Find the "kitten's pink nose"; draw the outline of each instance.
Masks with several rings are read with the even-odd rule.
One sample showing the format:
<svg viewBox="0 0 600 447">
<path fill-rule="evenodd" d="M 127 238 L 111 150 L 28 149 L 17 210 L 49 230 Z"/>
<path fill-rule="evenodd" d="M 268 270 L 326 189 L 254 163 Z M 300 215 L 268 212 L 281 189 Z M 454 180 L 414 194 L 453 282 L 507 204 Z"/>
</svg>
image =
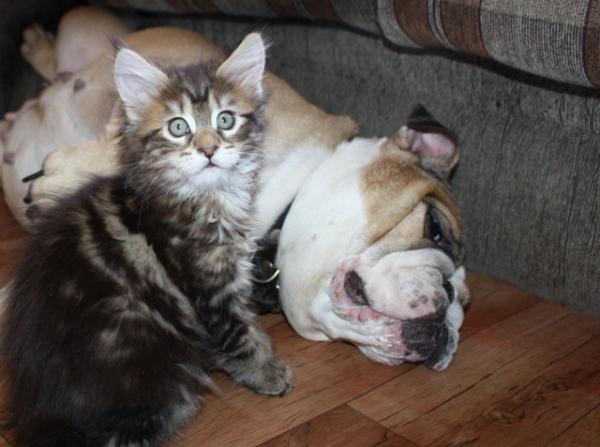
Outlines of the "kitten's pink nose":
<svg viewBox="0 0 600 447">
<path fill-rule="evenodd" d="M 219 136 L 213 133 L 203 133 L 197 137 L 195 143 L 198 151 L 204 154 L 208 158 L 210 159 L 218 149 L 220 141 Z"/>
<path fill-rule="evenodd" d="M 212 157 L 219 147 L 220 139 L 216 133 L 212 132 L 204 132 L 196 137 L 194 142 L 198 151 L 202 153 L 208 157 L 208 158 Z"/>
<path fill-rule="evenodd" d="M 209 147 L 198 148 L 198 151 L 202 153 L 208 158 L 210 159 L 218 149 L 218 145 L 214 145 Z"/>
</svg>

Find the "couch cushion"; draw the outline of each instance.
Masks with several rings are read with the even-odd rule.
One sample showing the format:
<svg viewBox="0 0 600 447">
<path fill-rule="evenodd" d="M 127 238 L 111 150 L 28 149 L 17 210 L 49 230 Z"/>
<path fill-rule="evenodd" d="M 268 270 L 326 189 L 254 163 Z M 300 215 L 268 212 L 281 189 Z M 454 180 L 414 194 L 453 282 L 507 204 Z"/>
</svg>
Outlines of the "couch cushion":
<svg viewBox="0 0 600 447">
<path fill-rule="evenodd" d="M 345 0 L 102 0 L 95 2 L 118 8 L 126 8 L 150 11 L 156 11 L 182 13 L 191 12 L 210 14 L 220 13 L 229 15 L 259 17 L 299 18 L 313 20 L 324 20 L 341 23 L 370 32 L 379 33 L 379 29 L 376 19 L 376 10 L 377 6 L 374 0 L 363 1 Z"/>
<path fill-rule="evenodd" d="M 431 0 L 379 0 L 378 16 L 384 35 L 391 41 L 399 45 L 446 48 L 487 57 L 520 69 L 556 80 L 587 86 L 600 86 L 600 0 Z"/>
<path fill-rule="evenodd" d="M 559 81 L 590 87 L 600 87 L 600 0 L 362 0 L 99 0 L 113 7 L 139 9 L 151 11 L 217 13 L 245 16 L 299 18 L 337 22 L 374 33 L 381 33 L 391 42 L 400 46 L 448 49 L 485 57 L 525 71 Z"/>
</svg>

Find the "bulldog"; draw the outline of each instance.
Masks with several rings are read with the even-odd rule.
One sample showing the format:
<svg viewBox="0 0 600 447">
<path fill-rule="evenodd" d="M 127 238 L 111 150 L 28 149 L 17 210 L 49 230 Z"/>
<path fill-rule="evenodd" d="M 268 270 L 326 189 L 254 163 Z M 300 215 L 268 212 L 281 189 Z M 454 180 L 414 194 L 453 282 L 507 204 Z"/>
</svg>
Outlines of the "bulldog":
<svg viewBox="0 0 600 447">
<path fill-rule="evenodd" d="M 433 120 L 423 107 L 418 107 L 395 137 L 387 138 L 358 138 L 340 144 L 332 155 L 322 162 L 302 186 L 294 200 L 280 232 L 276 264 L 280 271 L 280 299 L 286 317 L 297 333 L 311 340 L 344 340 L 353 343 L 368 357 L 380 363 L 395 365 L 405 361 L 422 361 L 435 370 L 444 370 L 452 359 L 457 347 L 464 308 L 469 300 L 463 263 L 463 231 L 459 213 L 448 186 L 448 178 L 458 159 L 459 153 L 452 133 Z"/>
<path fill-rule="evenodd" d="M 397 134 L 389 138 L 354 138 L 358 128 L 351 118 L 328 114 L 309 103 L 278 77 L 267 73 L 264 84 L 268 94 L 264 168 L 260 176 L 254 237 L 262 242 L 256 261 L 257 306 L 264 310 L 278 310 L 280 305 L 293 328 L 301 335 L 312 340 L 344 340 L 355 344 L 365 355 L 378 362 L 395 365 L 405 361 L 422 361 L 438 371 L 447 367 L 455 351 L 464 307 L 469 300 L 462 265 L 462 228 L 459 214 L 446 182 L 460 155 L 452 135 L 420 108 Z M 158 62 L 166 59 L 183 63 L 203 54 L 208 59 L 224 58 L 221 50 L 202 36 L 179 28 L 152 28 L 131 34 L 117 18 L 92 7 L 80 7 L 64 16 L 55 41 L 37 26 L 26 30 L 23 54 L 41 74 L 55 81 L 39 95 L 0 123 L 0 148 L 3 152 L 2 181 L 6 201 L 18 220 L 27 226 L 42 209 L 52 206 L 54 198 L 79 187 L 92 175 L 110 174 L 116 167 L 115 149 L 119 119 L 113 113 L 116 97 L 112 76 L 112 51 L 105 37 L 109 28 L 133 49 Z M 70 54 L 64 35 L 79 41 L 78 52 Z M 105 46 L 98 57 L 99 41 Z M 80 62 L 69 61 L 69 54 Z"/>
</svg>

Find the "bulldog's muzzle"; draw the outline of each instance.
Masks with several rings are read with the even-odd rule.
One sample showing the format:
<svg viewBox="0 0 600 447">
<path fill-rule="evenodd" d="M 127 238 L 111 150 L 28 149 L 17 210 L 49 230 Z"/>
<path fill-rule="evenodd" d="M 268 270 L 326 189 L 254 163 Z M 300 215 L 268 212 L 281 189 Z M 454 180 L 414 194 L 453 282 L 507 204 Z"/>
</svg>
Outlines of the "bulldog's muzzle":
<svg viewBox="0 0 600 447">
<path fill-rule="evenodd" d="M 464 268 L 455 269 L 449 258 L 438 250 L 427 249 L 393 253 L 373 262 L 362 256 L 351 258 L 343 263 L 334 276 L 333 282 L 334 312 L 341 318 L 369 328 L 373 335 L 373 343 L 367 342 L 359 346 L 364 354 L 377 361 L 389 364 L 397 364 L 403 361 L 424 361 L 427 366 L 437 370 L 445 369 L 455 353 L 458 341 L 458 330 L 462 322 L 463 312 L 457 296 L 464 281 Z"/>
<path fill-rule="evenodd" d="M 445 321 L 445 315 L 434 319 L 426 319 L 404 320 L 402 326 L 402 334 L 407 350 L 406 352 L 407 356 L 415 356 L 424 360 L 425 364 L 430 367 L 434 366 L 448 354 L 447 350 L 450 339 L 449 331 Z"/>
<path fill-rule="evenodd" d="M 436 306 L 436 311 L 426 316 L 402 320 L 400 334 L 406 347 L 405 356 L 418 360 L 423 360 L 427 366 L 433 367 L 447 354 L 446 350 L 451 338 L 446 321 L 447 309 L 454 300 L 455 291 L 446 277 L 442 286 L 448 297 L 443 297 L 438 291 L 432 298 Z M 345 275 L 344 282 L 344 290 L 349 299 L 358 306 L 369 306 L 369 301 L 366 296 L 364 285 L 362 280 L 356 271 L 352 270 Z M 430 299 L 426 296 L 421 294 L 415 303 L 424 304 Z"/>
</svg>

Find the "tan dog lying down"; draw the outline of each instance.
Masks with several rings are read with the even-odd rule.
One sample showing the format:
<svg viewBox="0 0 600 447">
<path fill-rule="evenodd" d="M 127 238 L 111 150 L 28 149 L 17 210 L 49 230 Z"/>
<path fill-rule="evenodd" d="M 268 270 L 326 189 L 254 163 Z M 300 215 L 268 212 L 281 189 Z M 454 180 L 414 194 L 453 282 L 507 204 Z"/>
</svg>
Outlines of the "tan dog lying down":
<svg viewBox="0 0 600 447">
<path fill-rule="evenodd" d="M 304 100 L 282 80 L 268 73 L 264 84 L 269 96 L 267 107 L 266 166 L 261 176 L 257 208 L 256 236 L 263 239 L 288 205 L 294 201 L 282 229 L 276 265 L 280 268 L 281 301 L 287 318 L 298 333 L 314 340 L 342 339 L 355 343 L 369 358 L 388 364 L 424 360 L 434 369 L 445 369 L 455 353 L 463 306 L 468 300 L 462 264 L 462 229 L 458 212 L 444 181 L 458 160 L 457 148 L 447 133 L 425 117 L 424 126 L 405 127 L 391 139 L 358 139 L 343 143 L 356 133 L 356 124 L 349 118 L 327 114 Z M 89 7 L 81 7 L 63 17 L 54 48 L 41 28 L 29 28 L 25 34 L 24 55 L 43 76 L 57 79 L 42 94 L 0 125 L 0 147 L 3 151 L 2 182 L 7 202 L 18 220 L 26 225 L 35 212 L 52 205 L 52 197 L 66 193 L 84 183 L 88 176 L 108 174 L 116 168 L 114 156 L 116 119 L 110 117 L 117 97 L 111 76 L 112 58 L 105 34 L 121 35 L 126 44 L 152 60 L 186 63 L 199 57 L 223 59 L 222 51 L 197 33 L 175 28 L 153 28 L 127 35 L 126 27 L 111 15 Z M 22 178 L 40 169 L 43 163 L 43 176 L 31 183 L 21 183 Z M 73 39 L 79 42 L 78 52 L 66 49 Z M 85 51 L 103 45 L 104 53 Z M 28 209 L 23 199 L 33 203 Z"/>
<path fill-rule="evenodd" d="M 183 29 L 167 27 L 153 28 L 129 34 L 125 25 L 112 15 L 91 7 L 79 7 L 70 12 L 61 20 L 55 46 L 51 45 L 47 35 L 36 25 L 25 31 L 24 55 L 40 73 L 53 82 L 38 98 L 27 102 L 17 114 L 8 114 L 8 122 L 0 123 L 0 149 L 3 153 L 2 183 L 8 205 L 19 221 L 26 225 L 24 197 L 28 185 L 20 184 L 22 178 L 38 170 L 43 161 L 47 179 L 41 179 L 35 186 L 39 191 L 44 190 L 46 181 L 51 182 L 53 191 L 73 189 L 87 173 L 98 174 L 114 169 L 112 131 L 110 118 L 117 98 L 112 77 L 112 47 L 109 37 L 121 37 L 125 44 L 156 62 L 187 63 L 198 62 L 199 55 L 206 60 L 224 60 L 224 52 L 199 34 Z M 283 160 L 282 153 L 318 140 L 330 151 L 340 142 L 356 134 L 357 126 L 350 118 L 327 114 L 306 101 L 281 79 L 269 73 L 263 82 L 269 97 L 266 110 L 268 121 L 265 146 L 271 166 Z M 288 177 L 286 185 L 290 193 L 278 213 L 287 206 L 299 184 Z M 82 152 L 77 157 L 83 157 L 77 170 L 71 168 L 65 157 L 75 156 L 74 152 Z M 63 153 L 46 157 L 57 149 L 67 147 Z M 100 155 L 93 155 L 90 150 L 95 147 Z"/>
</svg>

